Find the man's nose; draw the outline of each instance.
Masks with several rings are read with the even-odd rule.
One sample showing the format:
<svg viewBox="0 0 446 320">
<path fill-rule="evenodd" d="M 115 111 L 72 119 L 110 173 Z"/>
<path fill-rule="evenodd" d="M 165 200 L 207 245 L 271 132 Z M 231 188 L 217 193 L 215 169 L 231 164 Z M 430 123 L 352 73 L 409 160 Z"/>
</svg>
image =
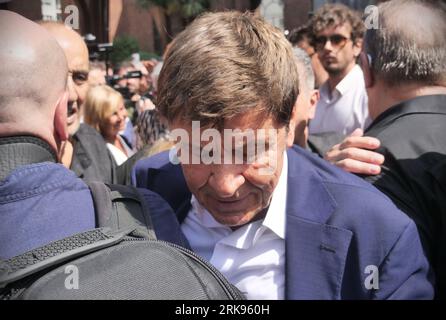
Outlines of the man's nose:
<svg viewBox="0 0 446 320">
<path fill-rule="evenodd" d="M 213 170 L 208 182 L 218 197 L 223 198 L 229 198 L 235 195 L 238 189 L 245 183 L 245 179 L 239 166 L 235 165 L 214 165 L 215 169 Z"/>
<path fill-rule="evenodd" d="M 327 41 L 326 41 L 324 46 L 324 50 L 329 51 L 333 51 L 334 49 L 330 40 L 331 39 L 327 39 Z"/>
</svg>

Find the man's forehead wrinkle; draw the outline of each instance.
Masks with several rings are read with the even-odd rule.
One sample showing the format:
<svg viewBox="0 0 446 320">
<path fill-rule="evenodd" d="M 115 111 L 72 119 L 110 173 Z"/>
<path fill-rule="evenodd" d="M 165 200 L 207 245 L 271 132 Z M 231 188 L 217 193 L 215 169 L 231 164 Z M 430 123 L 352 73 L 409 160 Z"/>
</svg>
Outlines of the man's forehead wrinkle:
<svg viewBox="0 0 446 320">
<path fill-rule="evenodd" d="M 77 50 L 72 50 L 69 48 L 64 48 L 64 51 L 70 63 L 70 68 L 84 68 L 82 69 L 88 68 L 89 64 L 88 54 L 85 54 Z"/>
</svg>

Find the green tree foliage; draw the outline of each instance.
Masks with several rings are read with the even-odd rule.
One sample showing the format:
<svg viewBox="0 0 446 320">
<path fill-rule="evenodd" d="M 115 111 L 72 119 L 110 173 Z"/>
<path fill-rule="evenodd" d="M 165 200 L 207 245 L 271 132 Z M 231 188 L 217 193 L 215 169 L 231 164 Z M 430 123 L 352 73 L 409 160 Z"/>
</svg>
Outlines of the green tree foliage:
<svg viewBox="0 0 446 320">
<path fill-rule="evenodd" d="M 205 11 L 209 6 L 209 0 L 137 0 L 140 6 L 147 9 L 151 6 L 158 6 L 164 8 L 167 15 L 170 15 L 174 13 L 179 12 L 183 18 L 187 19 L 192 18 Z"/>
<path fill-rule="evenodd" d="M 114 65 L 118 64 L 123 61 L 130 59 L 132 54 L 141 51 L 137 40 L 130 36 L 120 36 L 115 38 L 113 45 L 113 51 L 111 55 L 111 60 Z"/>
<path fill-rule="evenodd" d="M 143 60 L 150 60 L 152 59 L 161 60 L 161 58 L 158 54 L 149 52 L 141 51 L 139 52 L 140 56 L 140 59 Z"/>
</svg>

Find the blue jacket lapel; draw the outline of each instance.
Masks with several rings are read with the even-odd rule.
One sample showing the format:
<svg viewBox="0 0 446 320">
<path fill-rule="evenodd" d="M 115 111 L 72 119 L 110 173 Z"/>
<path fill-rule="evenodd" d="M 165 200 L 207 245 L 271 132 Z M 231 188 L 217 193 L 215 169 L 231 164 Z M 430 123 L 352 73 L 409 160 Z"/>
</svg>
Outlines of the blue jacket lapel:
<svg viewBox="0 0 446 320">
<path fill-rule="evenodd" d="M 340 289 L 349 246 L 352 236 L 352 232 L 348 230 L 334 227 L 327 224 L 330 217 L 336 209 L 337 205 L 334 199 L 330 194 L 319 175 L 311 168 L 302 164 L 295 152 L 291 149 L 288 153 L 289 168 L 288 177 L 287 212 L 286 241 L 286 299 L 339 299 L 341 295 Z"/>
</svg>

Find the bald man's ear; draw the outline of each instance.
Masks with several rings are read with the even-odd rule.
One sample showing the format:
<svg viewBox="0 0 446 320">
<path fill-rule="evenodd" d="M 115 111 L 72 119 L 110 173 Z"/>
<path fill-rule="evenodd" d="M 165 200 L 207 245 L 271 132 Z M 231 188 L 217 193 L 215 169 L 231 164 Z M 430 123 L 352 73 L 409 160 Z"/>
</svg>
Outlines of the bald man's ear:
<svg viewBox="0 0 446 320">
<path fill-rule="evenodd" d="M 297 99 L 296 102 L 293 108 L 290 121 L 289 123 L 286 141 L 287 143 L 287 148 L 291 148 L 293 146 L 295 137 L 295 132 L 297 124 L 297 114 L 298 116 Z"/>
<path fill-rule="evenodd" d="M 308 120 L 310 120 L 314 119 L 317 105 L 320 99 L 320 94 L 319 90 L 315 89 L 310 92 L 310 97 L 308 115 Z"/>
<path fill-rule="evenodd" d="M 362 50 L 359 57 L 359 61 L 361 68 L 362 69 L 366 88 L 371 88 L 374 84 L 375 80 L 373 74 L 371 66 L 370 67 L 369 56 L 363 51 Z"/>
<path fill-rule="evenodd" d="M 364 43 L 362 38 L 358 38 L 360 39 L 356 39 L 353 45 L 353 53 L 356 59 L 357 58 L 358 58 L 362 50 L 363 45 Z"/>
<path fill-rule="evenodd" d="M 55 112 L 54 121 L 54 136 L 59 150 L 62 142 L 68 140 L 69 137 L 67 123 L 67 107 L 69 94 L 66 90 L 63 95 L 59 99 L 57 103 Z"/>
</svg>

